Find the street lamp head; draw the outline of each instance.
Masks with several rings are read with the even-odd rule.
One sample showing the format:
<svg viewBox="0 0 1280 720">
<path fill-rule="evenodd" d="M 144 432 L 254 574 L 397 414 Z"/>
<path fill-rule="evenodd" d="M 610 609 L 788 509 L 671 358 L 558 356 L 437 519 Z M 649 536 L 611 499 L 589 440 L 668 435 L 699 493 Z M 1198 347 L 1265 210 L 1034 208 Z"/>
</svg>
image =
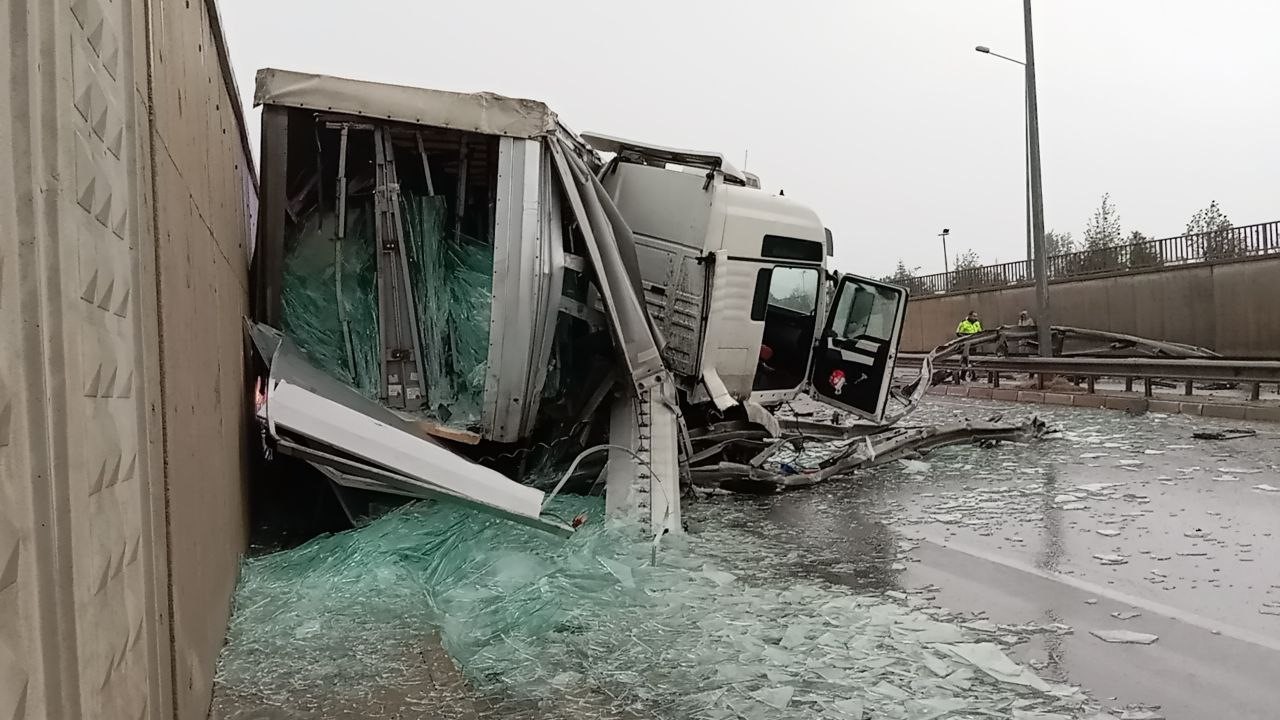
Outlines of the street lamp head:
<svg viewBox="0 0 1280 720">
<path fill-rule="evenodd" d="M 975 51 L 982 53 L 990 54 L 990 47 L 980 45 L 975 47 Z"/>
</svg>

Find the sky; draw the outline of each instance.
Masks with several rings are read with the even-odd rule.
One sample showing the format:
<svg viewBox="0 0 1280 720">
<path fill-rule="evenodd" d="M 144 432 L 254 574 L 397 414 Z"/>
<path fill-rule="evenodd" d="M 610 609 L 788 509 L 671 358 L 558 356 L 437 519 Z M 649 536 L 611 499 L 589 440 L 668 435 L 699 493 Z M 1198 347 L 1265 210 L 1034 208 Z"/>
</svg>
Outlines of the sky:
<svg viewBox="0 0 1280 720">
<path fill-rule="evenodd" d="M 790 0 L 502 1 L 488 0 L 219 0 L 225 32 L 256 148 L 260 115 L 251 106 L 255 70 L 270 67 L 465 92 L 484 91 L 543 100 L 571 127 L 684 148 L 717 151 L 761 177 L 764 187 L 812 207 L 835 235 L 835 268 L 872 277 L 891 273 L 900 259 L 921 274 L 943 271 L 940 230 L 948 227 L 951 256 L 973 249 L 986 264 L 1025 258 L 1023 75 L 1021 66 L 973 51 L 977 44 L 1020 60 L 1026 56 L 1019 0 Z M 1215 199 L 1237 226 L 1280 219 L 1280 3 L 1270 0 L 1035 0 L 1033 9 L 1046 227 L 1081 236 L 1103 193 L 1110 193 L 1126 234 L 1133 229 L 1155 237 L 1177 236 L 1193 213 Z"/>
</svg>

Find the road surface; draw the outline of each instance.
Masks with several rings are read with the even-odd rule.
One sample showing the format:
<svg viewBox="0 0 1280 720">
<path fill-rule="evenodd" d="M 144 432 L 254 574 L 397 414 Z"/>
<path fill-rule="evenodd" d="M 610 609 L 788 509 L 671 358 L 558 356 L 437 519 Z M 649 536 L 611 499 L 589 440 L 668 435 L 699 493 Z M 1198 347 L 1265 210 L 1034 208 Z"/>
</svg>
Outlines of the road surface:
<svg viewBox="0 0 1280 720">
<path fill-rule="evenodd" d="M 1017 647 L 1017 655 L 1047 678 L 1081 685 L 1105 706 L 1148 705 L 1170 720 L 1280 718 L 1280 428 L 1263 424 L 1258 437 L 1217 442 L 1191 439 L 1193 430 L 1244 426 L 1205 419 L 994 403 L 932 399 L 913 421 L 1004 415 L 1011 419 L 1037 413 L 1062 429 L 1057 438 L 1028 446 L 947 448 L 927 457 L 928 467 L 898 465 L 811 491 L 754 501 L 788 539 L 810 550 L 803 569 L 865 593 L 925 589 L 934 603 L 956 611 L 976 613 L 996 624 L 1059 623 L 1072 627 L 1071 634 L 1036 637 Z M 1152 645 L 1104 643 L 1091 630 L 1124 630 L 1157 635 Z"/>
</svg>

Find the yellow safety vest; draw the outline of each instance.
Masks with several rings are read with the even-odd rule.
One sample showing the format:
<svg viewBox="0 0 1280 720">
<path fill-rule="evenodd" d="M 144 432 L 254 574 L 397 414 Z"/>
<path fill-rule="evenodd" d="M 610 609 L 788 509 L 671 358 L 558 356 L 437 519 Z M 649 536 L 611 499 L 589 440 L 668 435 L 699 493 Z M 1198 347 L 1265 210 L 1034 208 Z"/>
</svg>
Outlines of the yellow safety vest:
<svg viewBox="0 0 1280 720">
<path fill-rule="evenodd" d="M 971 322 L 966 319 L 960 322 L 957 328 L 956 332 L 962 335 L 974 334 L 982 331 L 981 321 Z"/>
</svg>

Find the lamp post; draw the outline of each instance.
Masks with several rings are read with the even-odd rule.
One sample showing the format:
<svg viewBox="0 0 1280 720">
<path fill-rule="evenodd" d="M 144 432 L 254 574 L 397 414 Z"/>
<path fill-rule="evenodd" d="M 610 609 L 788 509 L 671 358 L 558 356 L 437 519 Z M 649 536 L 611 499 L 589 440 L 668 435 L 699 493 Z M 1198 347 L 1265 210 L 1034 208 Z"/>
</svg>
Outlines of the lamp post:
<svg viewBox="0 0 1280 720">
<path fill-rule="evenodd" d="M 1032 234 L 1032 263 L 1035 280 L 1037 338 L 1039 353 L 1042 357 L 1052 357 L 1050 308 L 1048 291 L 1043 214 L 1043 193 L 1038 123 L 1038 108 L 1036 87 L 1031 0 L 1023 0 L 1025 49 L 1025 103 Z M 992 52 L 987 48 L 979 46 L 978 51 L 1015 62 L 1019 61 Z"/>
<path fill-rule="evenodd" d="M 942 239 L 942 244 L 944 255 L 944 270 L 946 273 L 950 273 L 949 266 L 949 262 L 946 244 L 946 239 L 949 234 L 949 229 L 944 228 L 938 236 Z"/>
<path fill-rule="evenodd" d="M 1033 260 L 1033 237 L 1031 212 L 1030 169 L 1029 128 L 1024 82 L 1024 126 L 1025 186 L 1024 191 L 1026 235 L 1026 257 L 1028 265 L 1028 273 L 1030 273 Z M 992 51 L 988 46 L 975 46 L 975 51 L 1009 61 L 1025 68 L 1025 62 Z"/>
</svg>

